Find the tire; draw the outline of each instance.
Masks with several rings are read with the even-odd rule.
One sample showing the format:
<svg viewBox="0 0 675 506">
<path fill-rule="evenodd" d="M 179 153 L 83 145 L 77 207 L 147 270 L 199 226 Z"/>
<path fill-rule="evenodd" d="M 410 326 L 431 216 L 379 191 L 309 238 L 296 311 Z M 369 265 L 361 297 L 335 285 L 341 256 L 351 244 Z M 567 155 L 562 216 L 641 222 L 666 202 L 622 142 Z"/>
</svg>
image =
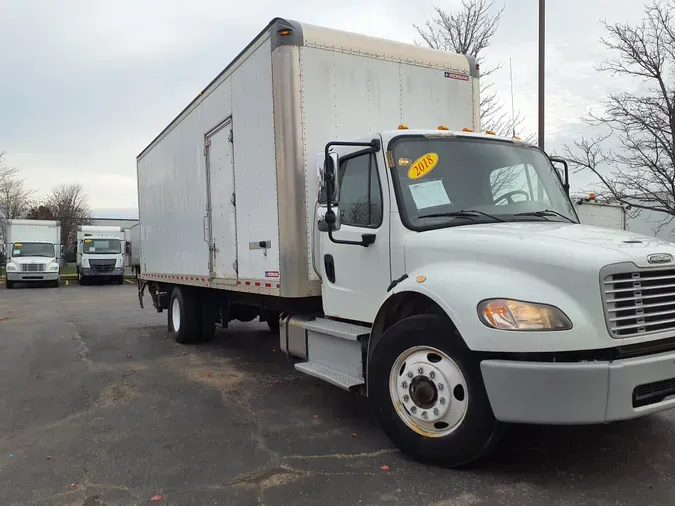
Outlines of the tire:
<svg viewBox="0 0 675 506">
<path fill-rule="evenodd" d="M 169 304 L 169 323 L 171 331 L 173 332 L 175 341 L 181 344 L 186 344 L 195 342 L 201 340 L 200 315 L 195 291 L 177 286 L 173 289 Z"/>
<path fill-rule="evenodd" d="M 54 288 L 59 288 L 60 284 L 60 280 L 57 279 L 57 280 L 52 281 L 51 286 Z"/>
<path fill-rule="evenodd" d="M 464 345 L 458 335 L 456 340 L 448 335 L 452 328 L 445 317 L 434 314 L 424 314 L 410 317 L 396 323 L 387 330 L 372 352 L 368 375 L 368 387 L 370 402 L 379 423 L 386 435 L 401 451 L 417 461 L 448 467 L 460 467 L 476 460 L 493 449 L 502 434 L 501 425 L 494 417 L 485 389 L 478 361 Z M 423 374 L 419 374 L 419 367 L 423 368 Z"/>
<path fill-rule="evenodd" d="M 124 277 L 122 276 L 115 279 L 116 283 L 120 285 L 124 283 Z"/>
<path fill-rule="evenodd" d="M 14 285 L 14 281 L 6 280 L 5 287 L 6 285 L 6 289 L 13 289 Z"/>
<path fill-rule="evenodd" d="M 78 274 L 78 284 L 82 286 L 84 286 L 87 284 L 87 280 L 85 276 L 81 274 Z"/>
</svg>

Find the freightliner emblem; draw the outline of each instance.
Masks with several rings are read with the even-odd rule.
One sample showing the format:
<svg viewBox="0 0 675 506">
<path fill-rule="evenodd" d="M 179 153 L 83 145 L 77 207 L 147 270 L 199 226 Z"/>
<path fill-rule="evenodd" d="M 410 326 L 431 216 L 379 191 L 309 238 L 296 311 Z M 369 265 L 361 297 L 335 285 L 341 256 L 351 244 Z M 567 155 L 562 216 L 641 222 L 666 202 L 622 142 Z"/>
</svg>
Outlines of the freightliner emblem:
<svg viewBox="0 0 675 506">
<path fill-rule="evenodd" d="M 673 261 L 673 259 L 672 255 L 668 254 L 652 254 L 647 257 L 648 262 L 651 264 L 660 264 L 669 263 Z"/>
</svg>

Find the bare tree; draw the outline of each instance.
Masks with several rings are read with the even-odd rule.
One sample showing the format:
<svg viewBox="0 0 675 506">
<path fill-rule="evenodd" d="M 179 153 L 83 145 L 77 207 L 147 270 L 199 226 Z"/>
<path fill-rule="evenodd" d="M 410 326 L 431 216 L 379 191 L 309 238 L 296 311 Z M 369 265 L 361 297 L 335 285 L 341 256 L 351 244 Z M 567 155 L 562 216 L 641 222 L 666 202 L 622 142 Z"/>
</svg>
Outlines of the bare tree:
<svg viewBox="0 0 675 506">
<path fill-rule="evenodd" d="M 498 94 L 493 88 L 494 84 L 484 79 L 502 66 L 500 65 L 490 69 L 485 66 L 484 54 L 497 30 L 504 7 L 497 9 L 494 0 L 462 0 L 462 8 L 456 13 L 449 13 L 434 4 L 435 16 L 422 27 L 413 25 L 425 44 L 434 49 L 470 55 L 475 57 L 481 68 L 480 101 L 480 116 L 481 124 L 485 129 L 494 131 L 499 135 L 509 136 L 522 134 L 524 118 L 518 113 L 512 117 L 511 112 L 499 98 Z M 534 140 L 533 134 L 527 140 Z"/>
<path fill-rule="evenodd" d="M 641 83 L 639 92 L 621 92 L 610 94 L 604 103 L 604 111 L 600 114 L 591 114 L 585 119 L 589 126 L 600 128 L 604 132 L 594 137 L 583 137 L 572 145 L 563 147 L 565 156 L 576 171 L 591 171 L 599 180 L 606 198 L 635 208 L 638 212 L 642 210 L 655 211 L 670 214 L 669 223 L 675 215 L 675 0 L 656 1 L 645 7 L 645 15 L 638 24 L 622 23 L 604 24 L 609 35 L 600 42 L 616 53 L 616 57 L 603 63 L 597 69 L 613 77 L 630 78 Z M 616 147 L 607 147 L 608 141 Z"/>
<path fill-rule="evenodd" d="M 77 227 L 90 224 L 92 219 L 91 210 L 88 203 L 88 199 L 80 184 L 63 184 L 54 188 L 45 200 L 44 205 L 50 211 L 52 218 L 61 222 L 61 244 L 64 245 L 67 251 L 71 251 L 76 243 Z"/>
<path fill-rule="evenodd" d="M 0 151 L 0 236 L 1 240 L 0 243 L 4 243 L 4 239 L 6 235 L 7 220 L 11 219 L 24 218 L 31 205 L 30 198 L 33 192 L 25 187 L 24 180 L 20 178 L 20 168 L 7 164 L 4 158 L 5 153 Z"/>
</svg>

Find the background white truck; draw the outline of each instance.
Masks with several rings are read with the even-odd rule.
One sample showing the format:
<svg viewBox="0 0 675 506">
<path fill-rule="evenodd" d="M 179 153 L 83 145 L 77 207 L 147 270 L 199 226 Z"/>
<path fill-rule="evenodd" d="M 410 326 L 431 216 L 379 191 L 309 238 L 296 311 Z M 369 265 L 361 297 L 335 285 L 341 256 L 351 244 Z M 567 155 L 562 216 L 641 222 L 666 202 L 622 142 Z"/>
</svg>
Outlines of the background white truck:
<svg viewBox="0 0 675 506">
<path fill-rule="evenodd" d="M 586 225 L 590 225 L 623 230 L 627 230 L 627 216 L 625 208 L 620 204 L 615 204 L 597 201 L 593 196 L 588 198 L 574 198 L 575 209 L 581 223 Z"/>
<path fill-rule="evenodd" d="M 80 284 L 85 284 L 93 279 L 104 280 L 113 280 L 119 284 L 123 284 L 125 268 L 125 248 L 124 233 L 120 227 L 110 226 L 79 226 L 77 233 L 77 268 L 78 280 Z"/>
<path fill-rule="evenodd" d="M 212 339 L 215 325 L 258 318 L 280 331 L 281 350 L 298 360 L 294 368 L 343 388 L 367 393 L 380 425 L 397 447 L 418 460 L 456 466 L 477 459 L 497 443 L 503 422 L 557 424 L 602 423 L 645 415 L 675 406 L 675 245 L 632 233 L 580 225 L 568 195 L 567 169 L 558 173 L 545 153 L 520 141 L 472 132 L 479 129 L 478 66 L 468 57 L 275 18 L 137 157 L 139 209 L 143 240 L 139 302 L 147 288 L 157 311 L 167 310 L 169 327 L 181 343 Z"/>
<path fill-rule="evenodd" d="M 60 222 L 48 220 L 33 220 L 11 219 L 7 224 L 6 250 L 7 254 L 6 277 L 6 289 L 12 289 L 16 283 L 25 283 L 46 282 L 54 287 L 58 287 L 60 282 L 61 236 L 61 229 Z"/>
</svg>

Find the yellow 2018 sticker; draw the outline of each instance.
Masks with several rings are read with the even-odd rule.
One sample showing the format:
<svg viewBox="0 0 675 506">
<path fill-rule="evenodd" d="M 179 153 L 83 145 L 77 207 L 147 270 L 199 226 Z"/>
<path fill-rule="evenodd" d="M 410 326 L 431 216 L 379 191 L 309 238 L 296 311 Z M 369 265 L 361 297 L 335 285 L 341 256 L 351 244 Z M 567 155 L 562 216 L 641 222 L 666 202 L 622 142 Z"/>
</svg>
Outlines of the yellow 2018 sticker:
<svg viewBox="0 0 675 506">
<path fill-rule="evenodd" d="M 426 153 L 420 157 L 413 163 L 408 171 L 408 179 L 418 179 L 430 173 L 436 166 L 439 160 L 438 154 L 434 153 Z"/>
<path fill-rule="evenodd" d="M 18 248 L 22 247 L 22 243 L 15 243 L 14 246 L 16 247 L 20 247 Z"/>
<path fill-rule="evenodd" d="M 85 239 L 84 241 L 85 243 L 89 243 L 92 242 L 91 239 Z"/>
</svg>

